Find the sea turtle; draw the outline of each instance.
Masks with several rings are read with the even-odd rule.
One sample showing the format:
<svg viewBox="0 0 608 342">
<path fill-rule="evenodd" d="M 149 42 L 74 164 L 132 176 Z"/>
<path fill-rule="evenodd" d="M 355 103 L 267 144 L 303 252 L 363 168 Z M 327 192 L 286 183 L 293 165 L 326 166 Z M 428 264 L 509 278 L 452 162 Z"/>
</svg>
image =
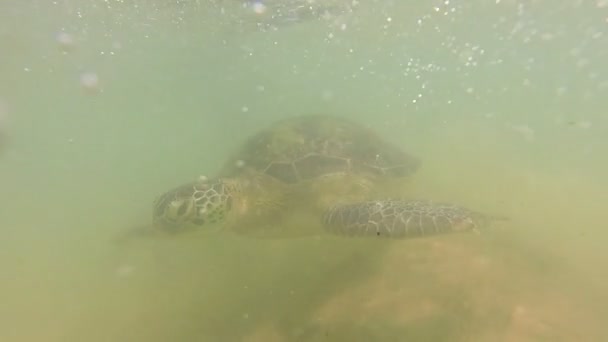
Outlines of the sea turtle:
<svg viewBox="0 0 608 342">
<path fill-rule="evenodd" d="M 485 221 L 486 216 L 458 206 L 428 201 L 393 199 L 402 197 L 406 180 L 419 168 L 420 160 L 381 138 L 373 131 L 348 119 L 322 115 L 309 115 L 290 118 L 279 122 L 251 137 L 226 163 L 217 176 L 211 179 L 204 178 L 180 186 L 164 193 L 155 202 L 153 212 L 153 226 L 162 231 L 174 233 L 220 225 L 240 234 L 264 237 L 287 237 L 317 234 L 323 231 L 344 235 L 361 236 L 409 237 L 432 234 L 474 230 Z"/>
</svg>

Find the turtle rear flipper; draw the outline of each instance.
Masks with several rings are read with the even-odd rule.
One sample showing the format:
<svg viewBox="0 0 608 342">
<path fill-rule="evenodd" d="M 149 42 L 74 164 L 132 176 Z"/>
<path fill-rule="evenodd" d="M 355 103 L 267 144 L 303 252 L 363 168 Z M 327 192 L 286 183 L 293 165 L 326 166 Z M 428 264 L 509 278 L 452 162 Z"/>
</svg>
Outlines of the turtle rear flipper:
<svg viewBox="0 0 608 342">
<path fill-rule="evenodd" d="M 373 236 L 393 238 L 406 238 L 471 231 L 476 231 L 486 226 L 492 221 L 507 218 L 487 216 L 456 205 L 427 201 L 389 200 L 377 200 L 337 206 L 331 208 L 324 214 L 323 223 L 326 230 L 331 233 L 339 235 L 356 236 Z"/>
</svg>

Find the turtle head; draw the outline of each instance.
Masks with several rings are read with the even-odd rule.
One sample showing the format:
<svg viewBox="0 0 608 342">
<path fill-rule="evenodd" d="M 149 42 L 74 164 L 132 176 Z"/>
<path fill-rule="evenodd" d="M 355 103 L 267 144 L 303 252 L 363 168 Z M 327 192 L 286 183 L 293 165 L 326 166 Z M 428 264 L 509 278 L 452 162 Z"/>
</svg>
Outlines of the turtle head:
<svg viewBox="0 0 608 342">
<path fill-rule="evenodd" d="M 234 183 L 228 180 L 221 179 L 207 180 L 206 179 L 185 184 L 168 191 L 161 195 L 154 203 L 153 218 L 154 226 L 166 232 L 175 233 L 183 231 L 189 228 L 197 227 L 206 227 L 223 222 L 227 214 L 231 209 L 234 192 L 236 188 Z"/>
</svg>

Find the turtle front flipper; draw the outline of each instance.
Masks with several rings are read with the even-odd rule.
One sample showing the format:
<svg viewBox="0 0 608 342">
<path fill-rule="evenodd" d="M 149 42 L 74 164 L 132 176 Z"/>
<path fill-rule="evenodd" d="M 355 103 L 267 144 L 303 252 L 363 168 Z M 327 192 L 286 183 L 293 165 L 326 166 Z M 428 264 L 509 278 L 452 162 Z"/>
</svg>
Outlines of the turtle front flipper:
<svg viewBox="0 0 608 342">
<path fill-rule="evenodd" d="M 475 231 L 488 225 L 490 221 L 503 218 L 496 218 L 484 215 L 455 205 L 429 201 L 379 200 L 351 204 L 339 205 L 333 207 L 324 214 L 323 223 L 326 230 L 332 234 L 351 236 L 374 236 L 392 238 L 409 238 L 458 232 Z"/>
</svg>

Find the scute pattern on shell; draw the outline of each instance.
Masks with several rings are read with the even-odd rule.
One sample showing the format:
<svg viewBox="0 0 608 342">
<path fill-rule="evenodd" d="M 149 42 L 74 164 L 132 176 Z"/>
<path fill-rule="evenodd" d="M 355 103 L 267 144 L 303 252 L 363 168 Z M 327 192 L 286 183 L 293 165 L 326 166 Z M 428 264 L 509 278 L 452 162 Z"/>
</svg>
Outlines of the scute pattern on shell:
<svg viewBox="0 0 608 342">
<path fill-rule="evenodd" d="M 266 174 L 289 184 L 312 179 L 334 173 L 347 173 L 368 174 L 374 176 L 399 177 L 406 176 L 416 171 L 419 165 L 419 159 L 404 152 L 399 148 L 386 142 L 373 131 L 358 124 L 342 118 L 323 116 L 303 116 L 282 121 L 255 135 L 246 142 L 243 147 L 226 165 L 221 174 L 232 177 L 240 175 L 242 165 L 252 170 Z"/>
</svg>

